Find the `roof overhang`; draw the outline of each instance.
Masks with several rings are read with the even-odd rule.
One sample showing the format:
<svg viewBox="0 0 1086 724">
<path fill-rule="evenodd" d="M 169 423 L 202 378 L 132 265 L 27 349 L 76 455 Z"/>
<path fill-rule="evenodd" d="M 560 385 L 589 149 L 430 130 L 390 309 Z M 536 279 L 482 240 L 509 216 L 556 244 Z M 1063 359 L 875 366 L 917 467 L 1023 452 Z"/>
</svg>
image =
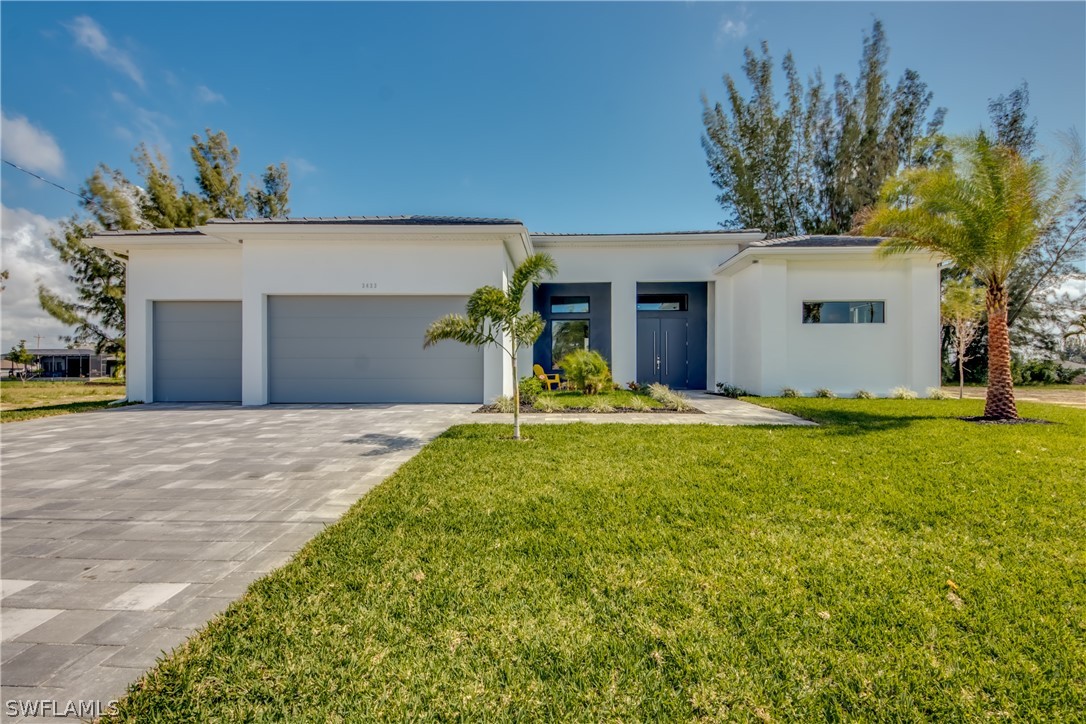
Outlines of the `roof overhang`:
<svg viewBox="0 0 1086 724">
<path fill-rule="evenodd" d="M 895 258 L 928 259 L 937 260 L 938 256 L 925 251 L 897 253 L 887 257 L 879 256 L 877 245 L 865 247 L 852 246 L 848 247 L 748 247 L 719 265 L 712 273 L 717 276 L 730 276 L 762 260 L 802 260 L 806 261 L 821 260 L 844 261 L 889 261 Z"/>
<path fill-rule="evenodd" d="M 392 241 L 398 243 L 504 244 L 511 257 L 517 264 L 533 251 L 531 239 L 526 228 L 520 224 L 396 225 L 368 224 L 364 225 L 324 223 L 319 225 L 263 224 L 217 222 L 192 229 L 119 232 L 102 232 L 89 238 L 86 243 L 116 254 L 123 254 L 135 249 L 215 249 L 238 248 L 246 242 L 306 241 L 342 243 L 378 243 Z"/>
<path fill-rule="evenodd" d="M 640 248 L 686 246 L 705 246 L 718 247 L 724 245 L 737 245 L 741 246 L 764 239 L 765 234 L 758 230 L 741 230 L 743 231 L 683 232 L 619 234 L 536 234 L 531 236 L 531 240 L 534 245 L 541 248 L 562 247 L 612 247 L 635 247 Z"/>
<path fill-rule="evenodd" d="M 222 248 L 236 245 L 219 238 L 208 236 L 198 229 L 176 230 L 129 231 L 121 232 L 100 232 L 86 239 L 89 245 L 117 254 L 125 254 L 134 249 L 147 249 Z"/>
</svg>

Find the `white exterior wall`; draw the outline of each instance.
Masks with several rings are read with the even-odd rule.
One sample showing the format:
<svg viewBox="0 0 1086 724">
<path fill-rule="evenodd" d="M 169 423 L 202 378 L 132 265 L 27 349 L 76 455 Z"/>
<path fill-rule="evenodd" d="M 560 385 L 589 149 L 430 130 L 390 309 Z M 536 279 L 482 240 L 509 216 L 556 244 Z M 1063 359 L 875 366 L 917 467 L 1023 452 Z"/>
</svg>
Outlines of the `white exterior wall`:
<svg viewBox="0 0 1086 724">
<path fill-rule="evenodd" d="M 738 244 L 719 244 L 668 246 L 648 246 L 643 243 L 621 244 L 606 241 L 595 244 L 583 237 L 574 242 L 576 247 L 544 239 L 534 239 L 536 251 L 551 254 L 558 266 L 558 275 L 549 281 L 560 283 L 611 283 L 611 338 L 612 373 L 615 381 L 636 380 L 636 302 L 638 282 L 708 282 L 711 300 L 715 299 L 712 290 L 716 281 L 713 272 L 719 265 L 738 252 Z M 707 379 L 711 387 L 714 377 L 715 345 L 716 331 L 710 328 L 707 347 Z M 716 313 L 711 308 L 708 315 L 711 323 Z"/>
<path fill-rule="evenodd" d="M 939 383 L 939 272 L 937 262 L 924 259 L 887 259 L 789 260 L 773 258 L 747 267 L 732 277 L 734 292 L 732 324 L 735 330 L 732 361 L 737 384 L 758 395 L 777 395 L 783 387 L 792 387 L 807 395 L 824 386 L 840 395 L 850 395 L 861 388 L 881 396 L 900 385 L 920 392 Z M 885 301 L 885 324 L 802 324 L 803 301 L 858 301 L 863 300 Z"/>
<path fill-rule="evenodd" d="M 152 305 L 156 301 L 238 301 L 242 299 L 242 253 L 240 248 L 200 249 L 135 249 L 130 252 L 127 264 L 126 277 L 126 394 L 129 401 L 152 401 L 153 359 Z"/>
<path fill-rule="evenodd" d="M 726 316 L 730 320 L 732 333 L 730 338 L 722 334 L 718 346 L 718 358 L 726 358 L 730 361 L 731 375 L 719 374 L 717 381 L 735 384 L 755 394 L 760 394 L 762 389 L 761 359 L 762 331 L 761 296 L 759 292 L 761 281 L 761 264 L 756 264 L 743 269 L 727 280 L 730 291 L 725 308 L 718 307 L 718 317 Z"/>
</svg>

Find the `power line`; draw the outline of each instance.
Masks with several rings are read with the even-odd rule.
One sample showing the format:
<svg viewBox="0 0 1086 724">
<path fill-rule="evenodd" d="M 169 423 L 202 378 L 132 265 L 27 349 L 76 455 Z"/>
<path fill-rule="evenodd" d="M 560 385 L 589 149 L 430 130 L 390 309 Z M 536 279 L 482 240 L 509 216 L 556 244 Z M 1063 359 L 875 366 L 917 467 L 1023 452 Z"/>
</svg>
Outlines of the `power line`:
<svg viewBox="0 0 1086 724">
<path fill-rule="evenodd" d="M 0 159 L 6 164 L 33 177 L 57 188 L 81 199 L 88 202 L 93 200 L 80 193 L 71 190 L 57 183 L 43 177 L 39 175 L 5 159 Z"/>
</svg>

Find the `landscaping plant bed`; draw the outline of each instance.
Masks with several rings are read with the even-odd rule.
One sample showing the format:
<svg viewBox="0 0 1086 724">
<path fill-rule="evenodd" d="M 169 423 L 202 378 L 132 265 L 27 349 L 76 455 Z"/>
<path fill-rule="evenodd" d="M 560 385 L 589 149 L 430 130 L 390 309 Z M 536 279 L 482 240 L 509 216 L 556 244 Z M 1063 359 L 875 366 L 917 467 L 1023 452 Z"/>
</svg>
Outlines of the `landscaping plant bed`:
<svg viewBox="0 0 1086 724">
<path fill-rule="evenodd" d="M 957 418 L 963 421 L 982 424 L 1010 425 L 1023 424 L 1035 424 L 1046 425 L 1055 424 L 1050 421 L 1041 419 L 1029 418 L 1004 419 L 985 416 L 973 416 L 971 417 L 963 417 Z"/>
<path fill-rule="evenodd" d="M 643 390 L 628 390 L 616 389 L 595 394 L 588 394 L 572 390 L 546 391 L 538 394 L 532 402 L 526 402 L 522 392 L 520 413 L 562 414 L 569 413 L 594 413 L 601 414 L 624 413 L 684 413 L 701 414 L 683 394 L 660 387 L 653 392 L 647 388 Z M 507 398 L 503 398 L 495 403 L 481 406 L 476 412 L 482 413 L 512 413 L 512 401 Z"/>
</svg>

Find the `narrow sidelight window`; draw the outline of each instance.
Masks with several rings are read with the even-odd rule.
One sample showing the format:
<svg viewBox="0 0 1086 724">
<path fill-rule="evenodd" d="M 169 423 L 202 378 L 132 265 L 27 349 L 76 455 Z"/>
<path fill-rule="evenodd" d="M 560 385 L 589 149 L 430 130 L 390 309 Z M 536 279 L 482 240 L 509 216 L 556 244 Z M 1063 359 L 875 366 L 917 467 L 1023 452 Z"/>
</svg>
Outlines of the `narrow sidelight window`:
<svg viewBox="0 0 1086 724">
<path fill-rule="evenodd" d="M 804 301 L 803 306 L 803 324 L 847 324 L 884 323 L 884 301 Z"/>
</svg>

